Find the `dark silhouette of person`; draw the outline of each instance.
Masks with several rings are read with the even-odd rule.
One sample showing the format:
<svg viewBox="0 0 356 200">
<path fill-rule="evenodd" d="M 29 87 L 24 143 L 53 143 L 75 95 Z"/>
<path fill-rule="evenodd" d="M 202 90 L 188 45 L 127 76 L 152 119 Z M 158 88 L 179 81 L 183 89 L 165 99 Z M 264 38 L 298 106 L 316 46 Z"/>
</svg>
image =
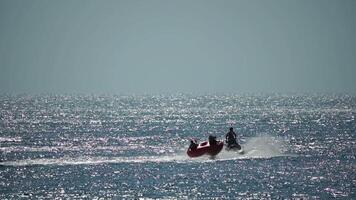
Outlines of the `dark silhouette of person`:
<svg viewBox="0 0 356 200">
<path fill-rule="evenodd" d="M 230 127 L 230 129 L 228 133 L 226 135 L 226 142 L 229 144 L 233 144 L 237 143 L 236 138 L 236 133 L 234 132 L 232 127 Z"/>
<path fill-rule="evenodd" d="M 212 145 L 216 145 L 217 143 L 217 141 L 215 136 L 209 135 L 208 140 L 209 140 L 209 144 Z"/>
<path fill-rule="evenodd" d="M 198 146 L 197 141 L 193 139 L 192 140 L 191 138 L 190 143 L 189 149 L 193 150 L 197 148 Z"/>
</svg>

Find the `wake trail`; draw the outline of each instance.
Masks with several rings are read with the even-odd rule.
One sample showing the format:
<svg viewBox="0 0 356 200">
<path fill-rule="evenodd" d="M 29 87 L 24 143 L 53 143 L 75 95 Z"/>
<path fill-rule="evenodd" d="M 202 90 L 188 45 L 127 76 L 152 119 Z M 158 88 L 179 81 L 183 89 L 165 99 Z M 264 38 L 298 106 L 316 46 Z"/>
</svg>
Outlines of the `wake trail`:
<svg viewBox="0 0 356 200">
<path fill-rule="evenodd" d="M 218 155 L 221 159 L 225 160 L 244 159 L 270 158 L 284 156 L 293 156 L 285 153 L 287 145 L 285 142 L 277 138 L 269 136 L 259 136 L 257 137 L 252 137 L 247 139 L 246 143 L 242 144 L 243 154 L 238 154 L 237 152 L 231 151 L 224 151 Z"/>
<path fill-rule="evenodd" d="M 64 166 L 65 165 L 92 165 L 116 163 L 169 163 L 173 162 L 178 163 L 191 163 L 210 162 L 245 159 L 259 159 L 286 156 L 292 156 L 284 153 L 285 146 L 284 142 L 273 137 L 268 136 L 250 137 L 242 146 L 244 153 L 240 154 L 237 152 L 224 150 L 213 159 L 208 156 L 204 156 L 197 158 L 189 158 L 184 151 L 177 152 L 171 155 L 151 156 L 120 157 L 65 157 L 59 158 L 37 159 L 31 159 L 1 162 L 0 165 L 5 166 L 21 166 L 44 165 Z"/>
</svg>

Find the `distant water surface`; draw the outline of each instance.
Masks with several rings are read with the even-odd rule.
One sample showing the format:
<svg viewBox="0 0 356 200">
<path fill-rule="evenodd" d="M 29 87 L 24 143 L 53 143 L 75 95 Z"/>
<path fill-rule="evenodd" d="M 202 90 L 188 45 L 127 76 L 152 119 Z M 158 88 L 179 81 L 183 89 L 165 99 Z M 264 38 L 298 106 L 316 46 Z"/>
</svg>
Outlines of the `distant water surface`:
<svg viewBox="0 0 356 200">
<path fill-rule="evenodd" d="M 85 95 L 20 95 L 16 96 L 0 95 L 0 199 L 39 198 L 62 198 L 81 199 L 110 198 L 207 199 L 222 198 L 229 199 L 244 198 L 259 199 L 292 198 L 325 199 L 330 198 L 355 199 L 356 183 L 355 141 L 356 135 L 356 97 L 345 95 L 201 95 L 176 95 L 108 96 Z M 189 137 L 204 141 L 210 133 L 222 140 L 230 125 L 235 128 L 240 142 L 245 151 L 243 155 L 223 150 L 217 157 L 188 158 L 185 153 Z"/>
</svg>

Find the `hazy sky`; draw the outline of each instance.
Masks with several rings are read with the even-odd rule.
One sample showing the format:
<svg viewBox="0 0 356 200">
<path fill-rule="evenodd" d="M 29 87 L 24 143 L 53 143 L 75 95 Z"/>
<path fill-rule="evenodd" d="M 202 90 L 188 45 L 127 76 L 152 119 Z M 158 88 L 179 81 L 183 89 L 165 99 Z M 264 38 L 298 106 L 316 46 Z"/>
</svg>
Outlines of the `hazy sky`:
<svg viewBox="0 0 356 200">
<path fill-rule="evenodd" d="M 231 93 L 250 92 L 341 92 L 356 93 L 356 0 L 229 0 L 186 0 L 131 0 L 123 1 L 95 0 L 0 0 L 0 92 L 102 93 L 124 93 L 227 92 Z"/>
</svg>

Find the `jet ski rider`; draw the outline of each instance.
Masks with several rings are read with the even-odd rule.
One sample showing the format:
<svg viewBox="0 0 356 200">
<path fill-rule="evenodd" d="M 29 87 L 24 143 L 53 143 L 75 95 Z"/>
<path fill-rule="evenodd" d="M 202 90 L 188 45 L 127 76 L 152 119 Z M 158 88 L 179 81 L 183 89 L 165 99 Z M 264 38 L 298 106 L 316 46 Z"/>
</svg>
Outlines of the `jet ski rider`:
<svg viewBox="0 0 356 200">
<path fill-rule="evenodd" d="M 232 128 L 231 126 L 229 131 L 226 135 L 226 141 L 228 145 L 229 143 L 229 145 L 237 143 L 236 138 L 236 134 L 233 130 L 233 126 Z"/>
</svg>

